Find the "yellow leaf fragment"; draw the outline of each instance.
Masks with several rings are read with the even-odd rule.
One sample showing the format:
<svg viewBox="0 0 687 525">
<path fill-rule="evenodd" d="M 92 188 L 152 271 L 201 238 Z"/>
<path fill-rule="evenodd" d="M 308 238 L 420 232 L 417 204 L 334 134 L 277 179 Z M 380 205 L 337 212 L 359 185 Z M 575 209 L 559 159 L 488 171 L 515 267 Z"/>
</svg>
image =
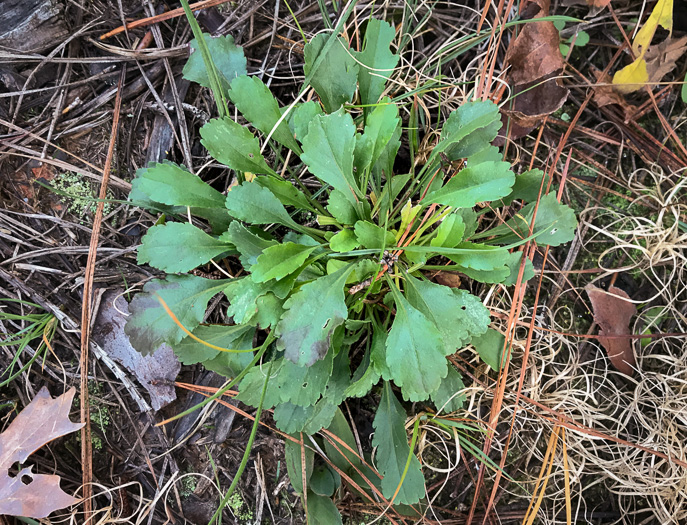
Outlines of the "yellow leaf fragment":
<svg viewBox="0 0 687 525">
<path fill-rule="evenodd" d="M 649 18 L 637 34 L 633 42 L 632 47 L 634 54 L 639 58 L 643 56 L 650 44 L 659 25 L 666 29 L 672 34 L 673 0 L 659 0 L 655 6 Z"/>
<path fill-rule="evenodd" d="M 639 58 L 624 68 L 616 72 L 613 78 L 614 89 L 619 92 L 625 94 L 631 93 L 639 89 L 648 82 L 648 75 L 646 62 L 643 58 Z"/>
<path fill-rule="evenodd" d="M 629 65 L 614 74 L 613 82 L 615 90 L 621 93 L 626 94 L 636 91 L 649 81 L 649 75 L 647 71 L 647 64 L 644 58 L 659 25 L 672 33 L 673 17 L 673 0 L 658 0 L 651 14 L 646 22 L 637 33 L 632 44 L 632 49 L 636 59 Z"/>
</svg>

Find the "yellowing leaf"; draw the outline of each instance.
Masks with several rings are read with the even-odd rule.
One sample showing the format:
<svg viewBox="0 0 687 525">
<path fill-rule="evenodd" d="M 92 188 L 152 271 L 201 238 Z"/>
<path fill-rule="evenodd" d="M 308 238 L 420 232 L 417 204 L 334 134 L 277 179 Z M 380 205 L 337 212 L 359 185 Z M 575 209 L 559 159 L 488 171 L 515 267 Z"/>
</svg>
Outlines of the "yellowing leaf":
<svg viewBox="0 0 687 525">
<path fill-rule="evenodd" d="M 672 34 L 672 28 L 673 0 L 659 0 L 655 6 L 649 18 L 636 35 L 632 45 L 633 52 L 638 58 L 642 57 L 648 48 L 659 25 L 663 27 Z"/>
<path fill-rule="evenodd" d="M 616 91 L 625 94 L 631 93 L 639 89 L 648 82 L 648 75 L 646 61 L 641 57 L 621 70 L 616 72 L 613 78 L 613 83 Z"/>
<path fill-rule="evenodd" d="M 649 75 L 647 71 L 647 64 L 644 58 L 659 25 L 672 33 L 672 26 L 673 0 L 659 0 L 655 6 L 649 18 L 636 35 L 632 45 L 632 49 L 636 59 L 629 65 L 614 74 L 613 81 L 616 91 L 626 94 L 637 90 L 649 81 Z"/>
</svg>

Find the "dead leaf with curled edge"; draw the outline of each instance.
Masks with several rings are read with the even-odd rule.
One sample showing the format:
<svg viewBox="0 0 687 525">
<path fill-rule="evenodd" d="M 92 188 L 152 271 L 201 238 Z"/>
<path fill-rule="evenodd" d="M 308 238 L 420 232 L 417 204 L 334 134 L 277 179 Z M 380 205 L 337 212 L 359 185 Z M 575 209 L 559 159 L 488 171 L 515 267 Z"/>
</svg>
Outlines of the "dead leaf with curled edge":
<svg viewBox="0 0 687 525">
<path fill-rule="evenodd" d="M 635 304 L 630 302 L 627 293 L 620 289 L 612 286 L 606 291 L 589 284 L 585 289 L 591 301 L 594 319 L 599 326 L 599 335 L 597 339 L 606 350 L 609 358 L 614 367 L 621 372 L 629 376 L 633 375 L 636 363 L 632 347 L 632 342 L 630 338 L 616 337 L 602 337 L 606 336 L 617 336 L 630 335 L 630 320 L 636 312 Z"/>
<path fill-rule="evenodd" d="M 32 401 L 14 420 L 0 436 L 0 515 L 19 516 L 38 519 L 47 517 L 51 512 L 76 504 L 80 500 L 65 493 L 59 486 L 60 476 L 36 474 L 31 472 L 32 467 L 24 468 L 18 472 L 16 476 L 11 476 L 8 469 L 16 463 L 23 464 L 31 454 L 51 441 L 57 438 L 80 429 L 84 424 L 71 422 L 68 417 L 76 389 L 72 388 L 53 400 L 46 387 L 43 387 Z"/>
<path fill-rule="evenodd" d="M 518 138 L 524 136 L 540 124 L 544 118 L 562 107 L 567 99 L 569 91 L 561 85 L 557 77 L 563 69 L 564 61 L 560 51 L 560 43 L 559 32 L 550 21 L 538 22 L 537 18 L 549 16 L 550 0 L 530 0 L 523 3 L 523 9 L 528 11 L 534 4 L 540 8 L 535 16 L 524 25 L 519 35 L 511 42 L 506 55 L 506 60 L 510 65 L 509 82 L 513 87 L 513 108 L 502 110 L 503 115 L 511 117 L 511 125 L 510 138 Z"/>
</svg>

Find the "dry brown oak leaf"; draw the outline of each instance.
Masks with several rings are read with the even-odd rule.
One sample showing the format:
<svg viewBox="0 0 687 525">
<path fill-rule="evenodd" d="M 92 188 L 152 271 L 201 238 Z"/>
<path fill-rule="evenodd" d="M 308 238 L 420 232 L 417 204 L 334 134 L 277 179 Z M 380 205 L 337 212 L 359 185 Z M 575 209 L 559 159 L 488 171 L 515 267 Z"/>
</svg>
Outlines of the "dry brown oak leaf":
<svg viewBox="0 0 687 525">
<path fill-rule="evenodd" d="M 612 286 L 606 291 L 589 284 L 585 289 L 591 301 L 594 319 L 599 326 L 599 334 L 596 338 L 606 350 L 609 358 L 614 367 L 621 372 L 629 376 L 633 375 L 634 371 L 633 367 L 636 363 L 632 347 L 632 342 L 630 338 L 616 337 L 602 337 L 606 336 L 621 336 L 630 334 L 630 328 L 629 324 L 632 317 L 636 312 L 636 306 L 631 302 L 627 293 L 620 289 Z"/>
<path fill-rule="evenodd" d="M 39 519 L 47 517 L 51 512 L 76 504 L 80 500 L 65 493 L 59 486 L 60 476 L 35 474 L 31 472 L 32 467 L 24 468 L 14 476 L 10 476 L 9 469 L 15 462 L 24 463 L 31 454 L 52 440 L 80 429 L 84 424 L 71 422 L 68 417 L 76 389 L 72 388 L 54 400 L 50 395 L 47 388 L 43 387 L 31 402 L 14 420 L 0 436 L 0 515 L 20 516 Z M 23 482 L 29 480 L 28 485 Z"/>
</svg>

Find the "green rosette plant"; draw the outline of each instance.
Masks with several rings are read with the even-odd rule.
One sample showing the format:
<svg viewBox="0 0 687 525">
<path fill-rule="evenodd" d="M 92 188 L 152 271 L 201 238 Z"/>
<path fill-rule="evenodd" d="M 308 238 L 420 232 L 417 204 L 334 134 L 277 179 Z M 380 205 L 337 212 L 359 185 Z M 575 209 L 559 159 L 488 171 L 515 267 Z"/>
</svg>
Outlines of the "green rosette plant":
<svg viewBox="0 0 687 525">
<path fill-rule="evenodd" d="M 516 175 L 492 143 L 502 125 L 496 104 L 486 101 L 469 102 L 450 113 L 430 154 L 421 162 L 417 159 L 419 114 L 409 98 L 383 96 L 400 57 L 391 50 L 395 29 L 384 21 L 372 19 L 367 22 L 363 50 L 355 51 L 337 34 L 319 34 L 305 45 L 305 74 L 318 99 L 281 106 L 260 78 L 246 75 L 244 55 L 230 37 L 204 38 L 213 61 L 215 86 L 251 126 L 241 125 L 227 115 L 210 121 L 201 128 L 202 143 L 215 160 L 236 172 L 236 182 L 224 194 L 181 166 L 167 162 L 142 168 L 132 184 L 131 201 L 180 221 L 162 220 L 148 230 L 138 251 L 138 260 L 167 273 L 167 278 L 151 280 L 132 301 L 126 331 L 134 347 L 145 354 L 167 342 L 183 364 L 202 363 L 206 368 L 239 380 L 239 400 L 248 405 L 272 410 L 275 423 L 284 433 L 312 435 L 327 428 L 355 449 L 352 434 L 338 407 L 347 398 L 365 396 L 374 389 L 382 396 L 374 420 L 377 476 L 360 457 L 329 441 L 318 438 L 332 464 L 318 467 L 309 448 L 303 470 L 301 447 L 287 441 L 287 465 L 297 492 L 307 491 L 308 511 L 341 522 L 331 497 L 341 482 L 341 471 L 365 491 L 372 482 L 393 504 L 416 505 L 426 496 L 421 464 L 411 451 L 404 425 L 407 415 L 397 395 L 410 402 L 431 402 L 445 413 L 461 409 L 462 377 L 446 358 L 471 342 L 489 365 L 498 369 L 503 341 L 489 326 L 490 314 L 479 298 L 465 290 L 442 285 L 430 280 L 436 270 L 454 270 L 482 283 L 514 284 L 523 265 L 523 282 L 535 274 L 531 263 L 515 248 L 534 238 L 539 245 L 557 246 L 571 240 L 577 223 L 573 211 L 547 192 L 542 172 L 534 170 Z M 202 323 L 210 300 L 220 293 L 228 299 L 227 326 Z M 192 54 L 183 74 L 204 86 L 211 85 L 200 53 Z M 190 273 L 214 261 L 237 276 L 211 280 Z M 397 156 L 405 133 L 412 161 L 400 171 Z M 507 221 L 491 227 L 496 209 Z M 399 109 L 407 109 L 408 127 L 403 127 Z"/>
</svg>

